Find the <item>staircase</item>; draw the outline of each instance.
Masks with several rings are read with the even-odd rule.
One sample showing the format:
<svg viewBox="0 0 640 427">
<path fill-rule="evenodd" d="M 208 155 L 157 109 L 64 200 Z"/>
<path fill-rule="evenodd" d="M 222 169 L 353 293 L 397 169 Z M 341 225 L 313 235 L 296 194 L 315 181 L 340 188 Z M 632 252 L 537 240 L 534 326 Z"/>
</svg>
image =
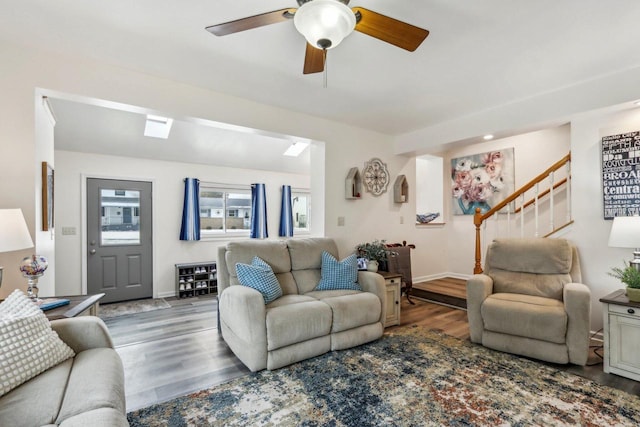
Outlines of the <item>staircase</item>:
<svg viewBox="0 0 640 427">
<path fill-rule="evenodd" d="M 491 209 L 482 214 L 481 208 L 476 209 L 474 216 L 475 234 L 475 257 L 474 274 L 482 273 L 481 260 L 481 255 L 492 240 L 499 237 L 549 237 L 569 226 L 573 223 L 571 211 L 571 157 L 569 153 L 533 179 Z"/>
</svg>

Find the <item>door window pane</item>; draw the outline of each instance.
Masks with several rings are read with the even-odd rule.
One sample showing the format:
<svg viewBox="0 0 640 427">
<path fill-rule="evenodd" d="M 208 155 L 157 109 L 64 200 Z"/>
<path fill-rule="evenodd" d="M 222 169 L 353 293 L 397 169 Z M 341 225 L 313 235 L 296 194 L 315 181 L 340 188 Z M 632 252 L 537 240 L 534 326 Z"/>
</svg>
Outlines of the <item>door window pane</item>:
<svg viewBox="0 0 640 427">
<path fill-rule="evenodd" d="M 140 245 L 140 192 L 135 190 L 130 190 L 100 189 L 101 217 L 101 245 L 105 246 L 112 245 Z"/>
</svg>

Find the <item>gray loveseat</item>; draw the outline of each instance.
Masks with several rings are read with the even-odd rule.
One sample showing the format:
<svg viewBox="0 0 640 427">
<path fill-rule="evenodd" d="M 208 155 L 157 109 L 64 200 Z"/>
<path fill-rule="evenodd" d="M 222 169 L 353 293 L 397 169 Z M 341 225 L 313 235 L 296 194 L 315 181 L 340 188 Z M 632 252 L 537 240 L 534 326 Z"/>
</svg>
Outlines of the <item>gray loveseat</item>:
<svg viewBox="0 0 640 427">
<path fill-rule="evenodd" d="M 111 427 L 128 426 L 125 403 L 123 366 L 120 357 L 113 348 L 113 344 L 105 324 L 98 318 L 90 316 L 51 321 L 52 328 L 66 344 L 74 350 L 76 356 L 49 369 L 16 388 L 0 398 L 0 426 L 24 427 L 45 426 L 78 427 Z"/>
<path fill-rule="evenodd" d="M 334 350 L 341 350 L 379 339 L 383 335 L 386 306 L 384 279 L 378 273 L 358 272 L 358 281 L 363 291 L 337 290 L 314 291 L 321 278 L 321 252 L 326 251 L 338 259 L 338 251 L 334 241 L 327 238 L 309 238 L 271 241 L 252 241 L 232 242 L 218 249 L 219 324 L 224 339 L 234 353 L 250 370 L 275 369 Z M 283 292 L 283 296 L 266 305 L 260 291 L 240 285 L 236 272 L 236 263 L 249 264 L 256 255 L 272 266 Z"/>
</svg>

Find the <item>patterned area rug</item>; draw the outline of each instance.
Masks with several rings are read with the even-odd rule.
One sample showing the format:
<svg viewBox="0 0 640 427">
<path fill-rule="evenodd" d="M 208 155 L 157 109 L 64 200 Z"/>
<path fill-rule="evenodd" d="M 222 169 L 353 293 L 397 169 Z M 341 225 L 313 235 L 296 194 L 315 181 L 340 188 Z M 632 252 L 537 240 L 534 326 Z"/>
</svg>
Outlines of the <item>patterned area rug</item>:
<svg viewBox="0 0 640 427">
<path fill-rule="evenodd" d="M 156 299 L 149 299 L 130 301 L 100 305 L 98 315 L 103 320 L 119 316 L 139 313 L 169 308 L 172 306 L 164 299 L 160 297 Z"/>
<path fill-rule="evenodd" d="M 412 426 L 435 425 L 548 426 L 552 425 L 617 426 L 640 424 L 640 398 L 533 361 L 493 351 L 452 337 L 415 326 L 396 330 L 376 342 L 348 350 L 331 353 L 271 372 L 264 371 L 233 380 L 225 384 L 127 414 L 131 426 Z"/>
</svg>

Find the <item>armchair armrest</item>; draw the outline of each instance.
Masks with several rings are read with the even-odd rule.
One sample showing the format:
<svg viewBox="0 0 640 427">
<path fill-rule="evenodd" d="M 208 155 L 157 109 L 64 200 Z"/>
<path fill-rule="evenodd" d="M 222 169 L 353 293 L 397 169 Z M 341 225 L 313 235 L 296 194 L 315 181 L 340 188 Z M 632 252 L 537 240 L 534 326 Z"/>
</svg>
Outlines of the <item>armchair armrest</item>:
<svg viewBox="0 0 640 427">
<path fill-rule="evenodd" d="M 52 328 L 65 343 L 77 353 L 86 350 L 94 348 L 113 348 L 113 342 L 105 324 L 100 318 L 93 316 L 81 316 L 79 317 L 55 320 L 51 321 Z"/>
<path fill-rule="evenodd" d="M 235 336 L 247 343 L 252 343 L 261 342 L 266 346 L 266 309 L 263 296 L 259 291 L 245 286 L 236 285 L 227 287 L 221 294 L 219 302 L 220 320 L 222 324 L 231 330 Z"/>
<path fill-rule="evenodd" d="M 587 361 L 590 336 L 591 291 L 586 285 L 579 283 L 569 283 L 564 286 L 563 293 L 563 299 L 568 319 L 566 342 L 568 350 L 570 362 L 579 365 L 585 365 Z"/>
<path fill-rule="evenodd" d="M 493 293 L 493 280 L 490 276 L 482 274 L 477 274 L 469 278 L 466 285 L 467 293 L 467 314 L 469 323 L 470 337 L 471 341 L 477 343 L 482 343 L 483 321 L 481 313 L 481 308 L 482 304 L 487 297 Z"/>
<path fill-rule="evenodd" d="M 374 293 L 380 299 L 381 305 L 380 322 L 384 324 L 387 310 L 386 288 L 384 277 L 377 273 L 366 271 L 358 271 L 358 281 L 363 291 Z"/>
</svg>

